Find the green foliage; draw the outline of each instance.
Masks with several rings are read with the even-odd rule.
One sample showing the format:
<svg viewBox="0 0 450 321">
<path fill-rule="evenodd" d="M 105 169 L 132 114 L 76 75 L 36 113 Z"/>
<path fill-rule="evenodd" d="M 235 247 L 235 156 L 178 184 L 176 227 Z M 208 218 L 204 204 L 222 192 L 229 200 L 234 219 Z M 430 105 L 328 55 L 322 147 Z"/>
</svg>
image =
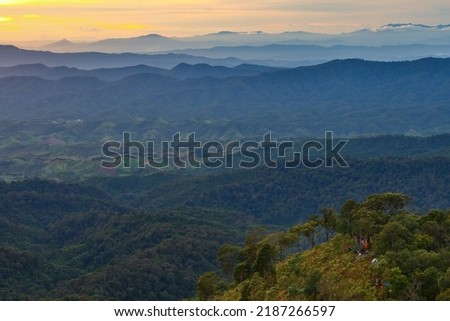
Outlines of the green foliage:
<svg viewBox="0 0 450 321">
<path fill-rule="evenodd" d="M 393 251 L 398 252 L 412 244 L 412 234 L 406 227 L 401 224 L 397 222 L 388 222 L 376 236 L 374 240 L 375 246 L 375 250 L 377 254 L 381 254 L 389 251 Z"/>
<path fill-rule="evenodd" d="M 446 290 L 440 293 L 436 298 L 437 301 L 450 301 L 450 289 L 446 289 Z"/>
<path fill-rule="evenodd" d="M 321 210 L 322 217 L 321 220 L 321 224 L 324 228 L 325 229 L 325 233 L 326 241 L 328 241 L 331 233 L 335 232 L 337 229 L 337 216 L 334 210 L 330 208 L 325 208 Z"/>
<path fill-rule="evenodd" d="M 224 284 L 219 275 L 214 272 L 207 272 L 201 276 L 198 280 L 197 285 L 197 296 L 199 300 L 209 300 L 213 298 L 215 294 L 217 294 L 219 290 L 223 290 Z"/>
<path fill-rule="evenodd" d="M 369 196 L 367 200 L 363 202 L 362 207 L 369 211 L 373 211 L 382 212 L 392 215 L 398 214 L 405 206 L 411 202 L 411 197 L 404 195 L 400 193 L 386 193 L 378 195 L 373 195 Z"/>
<path fill-rule="evenodd" d="M 407 198 L 398 193 L 381 194 L 362 201 L 346 201 L 338 214 L 329 207 L 320 211 L 318 197 L 308 192 L 303 184 L 318 184 L 317 177 L 329 183 L 329 172 L 295 170 L 291 171 L 258 169 L 254 171 L 238 171 L 207 176 L 177 175 L 161 173 L 144 177 L 107 178 L 75 184 L 38 180 L 7 183 L 0 183 L 0 298 L 5 299 L 58 299 L 171 300 L 194 296 L 197 278 L 208 271 L 222 271 L 227 291 L 221 294 L 225 286 L 220 282 L 214 283 L 214 294 L 202 285 L 209 298 L 249 298 L 302 300 L 314 297 L 318 299 L 432 299 L 445 297 L 447 289 L 447 270 L 450 265 L 449 237 L 450 233 L 450 210 L 433 210 L 424 215 L 413 214 L 405 207 Z M 361 172 L 342 173 L 331 180 L 344 179 L 347 174 L 357 177 L 371 166 L 392 166 L 391 162 L 370 162 L 360 168 Z M 350 251 L 358 246 L 357 238 L 370 241 L 371 247 L 361 257 Z M 390 269 L 399 268 L 402 276 L 397 276 L 398 287 L 394 292 L 389 288 Z M 449 164 L 442 160 L 430 165 L 429 170 L 438 172 Z M 432 179 L 434 185 L 444 184 L 446 172 L 442 171 Z M 376 278 L 388 283 L 381 289 L 374 289 Z M 335 204 L 345 193 L 332 200 L 325 197 L 324 204 Z M 256 227 L 265 222 L 277 222 L 280 226 Z M 380 262 L 375 270 L 370 263 L 376 254 Z M 422 165 L 409 163 L 417 175 Z M 289 231 L 282 231 L 290 221 L 296 224 Z M 313 250 L 295 254 L 306 248 L 307 242 Z M 322 213 L 306 219 L 305 213 Z M 313 268 L 321 274 L 320 282 L 315 276 Z M 330 242 L 317 244 L 326 239 L 328 229 Z M 435 197 L 445 195 L 448 191 L 441 190 Z"/>
<path fill-rule="evenodd" d="M 257 252 L 256 257 L 253 268 L 254 271 L 260 274 L 261 277 L 269 277 L 273 276 L 274 272 L 274 259 L 276 251 L 272 245 L 267 243 L 264 243 L 258 248 Z"/>
<path fill-rule="evenodd" d="M 35 180 L 18 183 L 0 184 L 0 283 L 0 298 L 4 300 L 56 299 L 93 300 L 103 299 L 124 300 L 170 300 L 186 298 L 194 294 L 196 280 L 203 273 L 217 267 L 215 254 L 222 244 L 228 242 L 241 242 L 249 221 L 241 221 L 241 213 L 200 208 L 183 208 L 148 211 L 139 210 L 122 205 L 112 196 L 96 188 Z"/>
<path fill-rule="evenodd" d="M 410 284 L 408 277 L 404 275 L 400 269 L 400 268 L 396 267 L 391 269 L 387 272 L 387 279 L 390 283 L 390 295 L 392 298 L 396 298 L 402 300 L 406 299 L 406 293 L 405 293 L 407 288 Z"/>
<path fill-rule="evenodd" d="M 220 247 L 217 255 L 217 259 L 219 263 L 219 265 L 224 275 L 228 276 L 232 274 L 234 266 L 235 266 L 238 260 L 241 249 L 240 247 L 231 245 L 229 244 L 225 244 Z"/>
<path fill-rule="evenodd" d="M 339 214 L 339 218 L 337 224 L 339 232 L 344 234 L 353 235 L 355 234 L 354 227 L 356 219 L 356 212 L 359 210 L 360 206 L 355 200 L 346 200 L 341 207 Z"/>
<path fill-rule="evenodd" d="M 280 232 L 266 235 L 263 239 L 244 248 L 243 253 L 251 253 L 250 248 L 257 253 L 254 268 L 250 269 L 247 260 L 236 265 L 235 272 L 241 271 L 240 278 L 236 278 L 225 292 L 216 296 L 215 299 L 234 300 L 241 298 L 250 299 L 289 300 L 447 300 L 450 286 L 450 248 L 446 237 L 450 231 L 448 224 L 449 211 L 434 210 L 423 216 L 407 211 L 405 207 L 409 201 L 409 197 L 396 193 L 372 195 L 362 202 L 346 201 L 334 221 L 341 232 L 331 239 L 311 249 L 299 253 L 295 253 L 277 262 L 270 242 L 284 234 Z M 324 217 L 332 212 L 324 208 L 321 220 L 314 216 L 307 222 L 293 226 L 286 235 L 298 235 L 309 239 L 318 232 L 320 225 L 325 228 L 326 224 Z M 371 245 L 367 250 L 354 252 L 354 244 L 366 238 L 372 239 Z M 266 278 L 266 271 L 273 271 L 274 278 Z M 244 260 L 254 256 L 243 255 Z"/>
<path fill-rule="evenodd" d="M 442 273 L 436 268 L 436 267 L 432 266 L 427 268 L 422 272 L 418 272 L 415 276 L 415 281 L 419 285 L 419 289 L 418 294 L 419 298 L 430 301 L 431 300 L 435 300 L 440 291 L 438 283 L 438 280 Z"/>
<path fill-rule="evenodd" d="M 307 297 L 308 299 L 312 300 L 316 300 L 319 298 L 320 290 L 320 284 L 322 277 L 321 273 L 317 270 L 313 270 L 310 274 L 306 276 L 305 281 L 305 286 L 303 290 L 303 292 Z"/>
<path fill-rule="evenodd" d="M 299 224 L 295 226 L 290 229 L 290 233 L 294 233 L 298 235 L 299 236 L 304 236 L 310 243 L 312 248 L 313 246 L 314 248 L 316 241 L 316 236 L 317 232 L 316 228 L 318 227 L 319 223 L 319 222 L 316 218 L 312 218 L 305 223 L 303 224 Z"/>
</svg>

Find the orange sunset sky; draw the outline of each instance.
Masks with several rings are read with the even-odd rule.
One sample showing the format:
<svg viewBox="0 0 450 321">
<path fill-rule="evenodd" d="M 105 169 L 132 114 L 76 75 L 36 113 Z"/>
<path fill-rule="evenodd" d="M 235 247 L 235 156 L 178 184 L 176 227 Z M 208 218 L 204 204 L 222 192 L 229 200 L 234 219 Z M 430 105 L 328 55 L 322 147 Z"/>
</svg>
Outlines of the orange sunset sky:
<svg viewBox="0 0 450 321">
<path fill-rule="evenodd" d="M 89 41 L 114 37 L 130 37 L 153 33 L 169 36 L 186 36 L 210 33 L 225 30 L 249 32 L 259 30 L 272 33 L 286 31 L 304 31 L 328 33 L 337 33 L 351 31 L 363 28 L 375 28 L 387 23 L 408 22 L 430 24 L 450 23 L 450 2 L 446 0 L 411 1 L 383 0 L 376 1 L 346 0 L 339 1 L 327 0 L 270 0 L 248 1 L 226 0 L 173 0 L 155 1 L 133 0 L 128 1 L 118 0 L 96 0 L 92 1 L 74 0 L 63 1 L 49 0 L 0 0 L 0 42 L 7 43 L 41 41 L 53 41 L 65 38 L 75 41 Z"/>
</svg>

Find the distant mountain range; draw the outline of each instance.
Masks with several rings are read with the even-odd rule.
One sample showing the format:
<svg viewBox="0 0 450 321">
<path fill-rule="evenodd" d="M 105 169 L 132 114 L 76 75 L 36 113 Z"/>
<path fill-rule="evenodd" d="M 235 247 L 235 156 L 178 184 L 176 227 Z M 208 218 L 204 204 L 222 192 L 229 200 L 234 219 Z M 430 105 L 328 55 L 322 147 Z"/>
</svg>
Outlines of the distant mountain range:
<svg viewBox="0 0 450 321">
<path fill-rule="evenodd" d="M 250 33 L 225 31 L 212 34 L 180 38 L 165 37 L 157 34 L 152 34 L 131 38 L 107 39 L 90 43 L 74 43 L 66 39 L 39 48 L 56 52 L 84 52 L 89 51 L 115 53 L 131 52 L 136 53 L 142 53 L 166 51 L 185 49 L 202 49 L 223 46 L 229 47 L 246 45 L 255 46 L 261 46 L 273 44 L 310 44 L 327 46 L 342 45 L 372 46 L 421 44 L 436 45 L 450 45 L 450 25 L 427 26 L 422 24 L 402 23 L 384 25 L 375 29 L 364 29 L 348 33 L 334 34 L 325 34 L 304 32 L 300 31 L 271 34 L 259 31 Z"/>
<path fill-rule="evenodd" d="M 235 76 L 255 76 L 265 72 L 280 70 L 280 68 L 275 68 L 257 65 L 246 64 L 242 64 L 235 67 L 213 66 L 206 64 L 200 64 L 192 65 L 184 63 L 183 62 L 171 69 L 166 69 L 141 65 L 117 68 L 106 68 L 90 70 L 83 70 L 75 68 L 63 67 L 48 67 L 42 64 L 35 64 L 21 65 L 10 67 L 0 67 L 0 78 L 19 76 L 32 76 L 50 80 L 55 80 L 70 77 L 87 77 L 96 78 L 103 81 L 116 81 L 133 75 L 142 74 L 152 74 L 172 77 L 176 79 L 199 78 L 206 77 L 225 78 Z"/>
<path fill-rule="evenodd" d="M 355 58 L 376 61 L 394 61 L 415 60 L 428 57 L 445 58 L 450 57 L 450 45 L 397 45 L 376 47 L 360 46 L 350 46 L 338 45 L 329 47 L 313 45 L 279 44 L 260 46 L 239 46 L 229 47 L 225 46 L 206 49 L 190 49 L 148 54 L 125 53 L 117 54 L 94 52 L 66 53 L 55 53 L 47 51 L 29 50 L 20 49 L 13 46 L 0 46 L 0 67 L 9 67 L 27 64 L 43 64 L 50 67 L 64 66 L 82 69 L 119 68 L 140 65 L 144 65 L 158 68 L 171 69 L 182 63 L 191 64 L 207 64 L 213 66 L 235 67 L 244 64 L 260 65 L 285 68 L 314 65 L 336 59 L 350 59 Z"/>
<path fill-rule="evenodd" d="M 313 45 L 275 44 L 260 46 L 240 46 L 228 47 L 224 46 L 205 49 L 196 49 L 174 50 L 172 53 L 206 57 L 213 59 L 224 59 L 228 57 L 233 57 L 241 60 L 257 62 L 270 65 L 291 66 L 310 65 L 324 62 L 336 59 L 345 59 L 356 58 L 377 61 L 391 61 L 414 60 L 429 57 L 450 57 L 450 45 L 387 45 L 378 47 L 362 46 L 337 45 L 329 47 Z"/>
<path fill-rule="evenodd" d="M 0 70 L 11 76 L 11 70 L 23 70 L 28 68 L 43 71 L 32 77 L 17 76 L 0 78 L 0 117 L 4 119 L 28 120 L 35 119 L 60 120 L 102 120 L 112 136 L 122 131 L 113 124 L 129 119 L 131 125 L 137 118 L 142 123 L 136 126 L 149 131 L 151 137 L 166 137 L 178 131 L 190 132 L 195 130 L 200 137 L 228 139 L 260 136 L 271 130 L 277 136 L 303 137 L 308 136 L 322 136 L 324 131 L 331 130 L 340 136 L 366 135 L 396 133 L 412 133 L 416 136 L 450 132 L 450 59 L 436 59 L 430 58 L 409 62 L 371 62 L 359 60 L 337 60 L 316 66 L 277 70 L 266 69 L 262 67 L 245 65 L 235 68 L 219 68 L 203 65 L 190 66 L 183 64 L 169 71 L 141 66 L 119 70 L 97 70 L 89 72 L 58 68 L 52 69 L 41 66 L 25 66 Z M 51 78 L 56 80 L 46 80 L 35 76 Z M 67 77 L 61 78 L 63 71 L 67 72 Z M 120 75 L 126 77 L 116 81 Z M 247 73 L 255 75 L 238 76 Z"/>
<path fill-rule="evenodd" d="M 129 66 L 135 66 L 140 64 L 162 68 L 172 68 L 181 63 L 195 64 L 206 63 L 212 65 L 228 66 L 232 67 L 240 65 L 245 62 L 234 58 L 222 59 L 213 59 L 202 57 L 198 57 L 181 54 L 156 54 L 152 55 L 144 54 L 133 54 L 129 53 L 119 54 L 110 54 L 93 52 L 71 53 L 55 53 L 47 51 L 28 50 L 20 49 L 14 46 L 8 45 L 0 45 L 0 67 L 8 67 L 25 64 L 43 64 L 50 67 L 63 66 L 84 69 L 115 68 Z"/>
</svg>

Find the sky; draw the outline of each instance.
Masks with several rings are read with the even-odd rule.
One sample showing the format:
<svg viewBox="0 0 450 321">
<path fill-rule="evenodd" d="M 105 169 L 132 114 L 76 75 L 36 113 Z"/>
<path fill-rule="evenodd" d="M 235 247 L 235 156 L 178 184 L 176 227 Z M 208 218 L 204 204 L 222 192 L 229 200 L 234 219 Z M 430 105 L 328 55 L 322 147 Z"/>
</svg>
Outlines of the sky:
<svg viewBox="0 0 450 321">
<path fill-rule="evenodd" d="M 183 37 L 217 32 L 225 30 L 246 32 L 261 31 L 272 33 L 287 31 L 304 31 L 326 33 L 336 33 L 347 32 L 365 28 L 375 28 L 390 23 L 420 23 L 433 25 L 450 23 L 450 2 L 446 0 L 383 0 L 373 1 L 351 0 L 259 0 L 255 1 L 229 0 L 163 0 L 159 1 L 145 0 L 95 0 L 91 1 L 79 0 L 0 0 L 0 42 L 5 43 L 44 41 L 56 41 L 64 38 L 74 41 L 91 41 L 108 38 L 133 37 L 153 33 L 169 36 Z"/>
</svg>

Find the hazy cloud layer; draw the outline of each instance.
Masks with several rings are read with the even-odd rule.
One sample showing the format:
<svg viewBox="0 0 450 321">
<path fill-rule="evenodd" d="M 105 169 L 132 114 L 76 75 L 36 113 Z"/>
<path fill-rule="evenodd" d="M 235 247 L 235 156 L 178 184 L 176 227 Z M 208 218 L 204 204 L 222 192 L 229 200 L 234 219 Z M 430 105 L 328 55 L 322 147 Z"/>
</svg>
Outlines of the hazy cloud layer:
<svg viewBox="0 0 450 321">
<path fill-rule="evenodd" d="M 342 1 L 318 0 L 286 0 L 282 1 L 270 0 L 249 1 L 245 2 L 234 0 L 198 0 L 194 1 L 176 0 L 153 1 L 139 0 L 128 2 L 119 0 L 65 1 L 6 0 L 0 2 L 0 41 L 5 42 L 11 41 L 54 40 L 65 38 L 76 40 L 91 40 L 112 37 L 128 37 L 151 33 L 157 33 L 172 36 L 183 36 L 216 32 L 221 30 L 248 31 L 262 30 L 268 32 L 294 31 L 298 30 L 327 33 L 339 33 L 365 28 L 372 28 L 395 22 L 408 22 L 430 24 L 442 24 L 449 23 L 450 5 L 447 0 L 371 1 L 348 0 Z"/>
</svg>

